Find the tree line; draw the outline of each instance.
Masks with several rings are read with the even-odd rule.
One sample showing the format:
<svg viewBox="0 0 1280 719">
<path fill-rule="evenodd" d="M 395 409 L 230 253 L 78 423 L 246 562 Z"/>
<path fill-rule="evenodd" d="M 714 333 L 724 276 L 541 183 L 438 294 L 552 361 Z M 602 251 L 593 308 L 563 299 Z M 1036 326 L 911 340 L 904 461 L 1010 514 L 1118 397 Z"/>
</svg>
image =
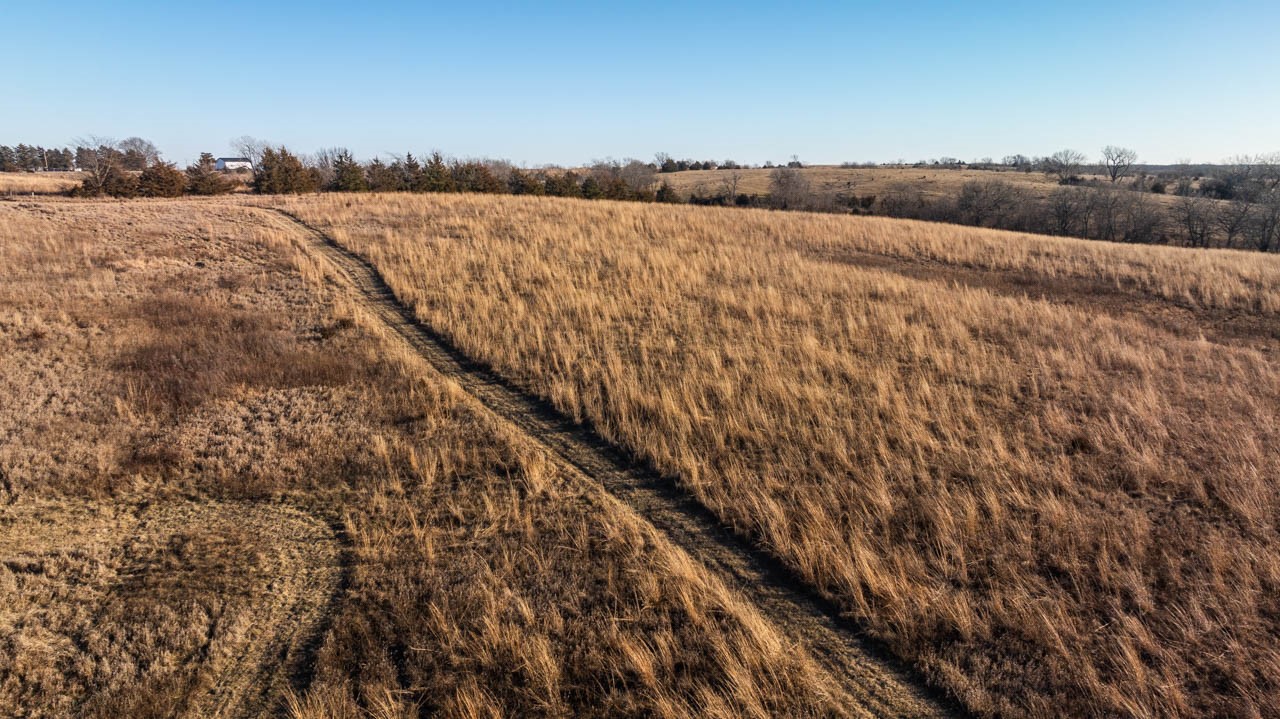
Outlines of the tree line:
<svg viewBox="0 0 1280 719">
<path fill-rule="evenodd" d="M 94 136 L 76 141 L 75 147 L 51 148 L 20 143 L 14 146 L 0 145 L 0 172 L 23 172 L 84 170 L 97 164 L 99 156 L 106 154 L 125 171 L 141 171 L 160 158 L 160 154 L 154 143 L 139 137 L 132 137 L 119 141 Z"/>
<path fill-rule="evenodd" d="M 952 196 L 937 197 L 908 182 L 895 184 L 878 196 L 814 192 L 804 174 L 792 168 L 776 168 L 771 174 L 767 205 L 779 209 L 846 212 L 943 222 L 1026 232 L 1122 242 L 1280 251 L 1280 155 L 1241 157 L 1216 169 L 1213 176 L 1187 174 L 1177 171 L 1153 175 L 1131 173 L 1137 153 L 1108 146 L 1101 164 L 1101 180 L 1080 177 L 1080 154 L 1055 160 L 1053 173 L 1060 182 L 1048 195 L 995 178 L 968 181 Z M 751 204 L 726 192 L 699 200 L 705 204 Z"/>
<path fill-rule="evenodd" d="M 255 158 L 254 187 L 258 192 L 275 193 L 326 191 L 361 192 L 472 192 L 496 194 L 534 195 L 640 201 L 679 201 L 670 185 L 655 183 L 656 170 L 652 165 L 635 160 L 597 162 L 581 171 L 554 169 L 528 170 L 500 160 L 447 159 L 438 151 L 421 160 L 410 153 L 388 160 L 376 159 L 363 163 L 356 160 L 348 150 L 341 148 L 320 151 L 306 162 L 283 147 L 266 147 Z"/>
<path fill-rule="evenodd" d="M 285 147 L 243 138 L 233 143 L 237 151 L 249 158 L 253 168 L 248 184 L 256 192 L 267 194 L 292 194 L 328 191 L 351 192 L 465 192 L 515 194 L 639 201 L 675 202 L 681 199 L 669 185 L 655 183 L 656 167 L 637 160 L 600 160 L 584 170 L 527 170 L 499 160 L 446 159 L 439 151 L 422 160 L 410 153 L 388 160 L 359 161 L 345 148 L 328 148 L 308 156 L 293 153 Z M 76 196 L 151 197 L 176 197 L 186 194 L 209 195 L 231 192 L 239 185 L 233 174 L 217 171 L 214 156 L 204 152 L 198 161 L 183 170 L 160 159 L 159 153 L 139 170 L 135 164 L 126 163 L 116 144 L 100 143 L 76 164 L 85 174 L 83 184 L 71 192 Z"/>
<path fill-rule="evenodd" d="M 439 151 L 421 159 L 411 154 L 360 162 L 345 148 L 327 148 L 306 156 L 247 136 L 232 142 L 237 152 L 249 158 L 254 168 L 243 179 L 253 191 L 266 194 L 325 192 L 471 192 L 656 202 L 672 202 L 879 215 L 1111 241 L 1280 251 L 1280 154 L 1236 158 L 1225 165 L 1193 168 L 1188 163 L 1152 175 L 1138 166 L 1136 151 L 1116 146 L 1105 146 L 1097 163 L 1090 164 L 1083 153 L 1067 149 L 1039 159 L 1014 154 L 990 166 L 941 158 L 928 166 L 1039 171 L 1056 179 L 1059 186 L 1047 194 L 994 177 L 965 182 L 954 195 L 937 197 L 906 181 L 873 196 L 813 189 L 798 158 L 770 168 L 770 188 L 765 196 L 739 193 L 742 166 L 734 162 L 676 160 L 661 152 L 650 163 L 634 159 L 598 161 L 583 169 L 524 169 L 502 160 L 445 158 Z M 244 184 L 235 176 L 218 170 L 210 153 L 183 169 L 164 161 L 155 145 L 137 136 L 118 142 L 93 136 L 72 148 L 50 149 L 34 145 L 0 146 L 0 171 L 75 169 L 84 172 L 84 182 L 72 193 L 81 196 L 152 197 L 225 194 Z M 724 179 L 720 192 L 682 197 L 660 175 L 682 169 L 721 169 Z"/>
</svg>

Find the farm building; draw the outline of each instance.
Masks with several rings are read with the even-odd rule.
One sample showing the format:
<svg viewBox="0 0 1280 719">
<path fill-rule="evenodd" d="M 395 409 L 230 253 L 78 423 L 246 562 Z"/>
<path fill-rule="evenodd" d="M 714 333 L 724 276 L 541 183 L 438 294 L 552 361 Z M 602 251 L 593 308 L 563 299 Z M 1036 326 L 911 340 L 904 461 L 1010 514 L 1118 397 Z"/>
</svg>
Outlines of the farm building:
<svg viewBox="0 0 1280 719">
<path fill-rule="evenodd" d="M 237 158 L 217 158 L 215 167 L 219 171 L 252 170 L 252 162 L 247 158 L 239 157 Z"/>
</svg>

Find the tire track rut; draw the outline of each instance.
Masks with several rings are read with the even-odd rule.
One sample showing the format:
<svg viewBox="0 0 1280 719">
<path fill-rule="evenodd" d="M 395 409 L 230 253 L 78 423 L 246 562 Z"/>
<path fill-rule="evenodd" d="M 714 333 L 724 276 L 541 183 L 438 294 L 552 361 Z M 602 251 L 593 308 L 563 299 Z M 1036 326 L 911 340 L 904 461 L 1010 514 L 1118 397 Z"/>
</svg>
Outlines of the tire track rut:
<svg viewBox="0 0 1280 719">
<path fill-rule="evenodd" d="M 318 645 L 326 632 L 348 571 L 344 547 L 336 529 L 314 514 L 289 505 L 264 502 L 135 498 L 113 502 L 49 501 L 9 505 L 0 510 L 0 565 L 28 576 L 22 584 L 10 584 L 0 596 L 29 614 L 21 623 L 2 632 L 8 641 L 29 622 L 40 628 L 40 641 L 61 637 L 51 646 L 77 647 L 55 665 L 75 667 L 59 705 L 33 708 L 35 716 L 79 716 L 87 702 L 107 702 L 148 687 L 147 681 L 173 681 L 173 694 L 152 696 L 173 703 L 170 714 L 177 719 L 250 719 L 282 715 L 285 693 L 307 689 Z M 132 683 L 95 685 L 95 677 L 78 669 L 118 662 L 122 676 L 136 671 L 146 675 Z M 146 637 L 166 633 L 200 636 L 162 649 L 178 651 L 181 659 L 160 657 Z M 214 607 L 206 613 L 185 613 L 196 607 Z M 154 661 L 161 668 L 148 675 L 146 665 Z M 32 608 L 49 602 L 55 596 L 60 606 Z M 198 631 L 180 622 L 194 621 Z M 113 628 L 99 633 L 95 626 Z"/>
<path fill-rule="evenodd" d="M 963 716 L 960 707 L 926 684 L 840 612 L 834 604 L 806 585 L 780 560 L 724 527 L 715 515 L 674 482 L 556 410 L 553 406 L 512 384 L 455 348 L 447 339 L 421 321 L 404 305 L 372 264 L 288 211 L 270 208 L 306 235 L 309 248 L 329 263 L 363 299 L 368 310 L 443 375 L 451 379 L 501 419 L 546 448 L 586 480 L 598 484 L 744 596 L 788 638 L 804 646 L 840 686 L 852 711 L 870 716 L 898 717 Z"/>
</svg>

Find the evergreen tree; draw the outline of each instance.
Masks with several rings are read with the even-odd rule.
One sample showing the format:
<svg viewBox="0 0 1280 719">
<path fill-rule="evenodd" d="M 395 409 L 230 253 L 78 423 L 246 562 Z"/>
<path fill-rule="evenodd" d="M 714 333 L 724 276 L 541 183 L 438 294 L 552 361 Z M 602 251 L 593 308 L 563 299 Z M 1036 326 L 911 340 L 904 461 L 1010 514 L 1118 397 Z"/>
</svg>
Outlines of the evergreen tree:
<svg viewBox="0 0 1280 719">
<path fill-rule="evenodd" d="M 496 194 L 504 192 L 505 188 L 503 184 L 493 173 L 485 163 L 478 161 L 454 162 L 451 172 L 457 191 Z"/>
<path fill-rule="evenodd" d="M 15 152 L 18 169 L 24 171 L 33 171 L 41 167 L 38 152 L 36 147 L 24 144 L 20 144 L 15 148 Z"/>
<path fill-rule="evenodd" d="M 399 165 L 402 179 L 401 184 L 403 189 L 418 192 L 427 192 L 427 180 L 421 165 L 411 153 L 406 153 L 404 160 Z"/>
<path fill-rule="evenodd" d="M 132 198 L 137 196 L 139 191 L 138 176 L 132 173 L 123 170 L 115 166 L 111 166 L 105 174 L 102 189 L 103 194 L 119 198 Z"/>
<path fill-rule="evenodd" d="M 514 195 L 546 195 L 546 184 L 537 174 L 516 168 L 512 168 L 508 178 L 508 191 Z"/>
<path fill-rule="evenodd" d="M 622 200 L 633 199 L 631 188 L 623 178 L 615 175 L 606 178 L 600 185 L 602 196 L 607 199 L 618 200 Z"/>
<path fill-rule="evenodd" d="M 349 151 L 344 149 L 339 151 L 333 159 L 333 170 L 334 176 L 329 189 L 345 192 L 358 192 L 367 190 L 368 188 L 363 167 L 355 160 Z"/>
<path fill-rule="evenodd" d="M 380 192 L 392 192 L 408 188 L 403 185 L 398 161 L 389 166 L 378 159 L 374 159 L 366 165 L 365 172 L 368 187 L 371 191 Z"/>
<path fill-rule="evenodd" d="M 548 174 L 545 180 L 546 195 L 564 197 L 583 197 L 583 189 L 578 174 L 572 171 L 567 171 L 557 174 Z"/>
<path fill-rule="evenodd" d="M 55 171 L 68 171 L 72 169 L 72 156 L 70 150 L 64 149 L 51 149 L 46 152 L 46 161 L 47 169 Z"/>
<path fill-rule="evenodd" d="M 604 192 L 599 182 L 593 177 L 587 177 L 581 185 L 581 196 L 587 199 L 599 199 L 604 196 Z"/>
<path fill-rule="evenodd" d="M 216 159 L 209 153 L 201 153 L 199 160 L 186 168 L 186 176 L 189 193 L 197 195 L 217 195 L 229 193 L 235 188 L 236 183 L 216 169 Z"/>
<path fill-rule="evenodd" d="M 673 187 L 667 182 L 663 182 L 659 188 L 655 196 L 656 201 L 662 203 L 679 203 L 682 201 L 679 195 Z"/>
<path fill-rule="evenodd" d="M 254 190 L 262 194 L 296 194 L 315 191 L 319 187 L 317 174 L 304 166 L 302 161 L 282 146 L 274 149 L 270 148 L 265 149 L 254 173 Z"/>
<path fill-rule="evenodd" d="M 141 172 L 138 178 L 138 192 L 145 197 L 178 197 L 184 194 L 187 185 L 186 176 L 171 163 L 157 161 Z"/>
<path fill-rule="evenodd" d="M 451 192 L 459 190 L 452 173 L 439 152 L 434 152 L 426 165 L 424 172 L 424 181 L 422 190 L 432 192 Z"/>
</svg>

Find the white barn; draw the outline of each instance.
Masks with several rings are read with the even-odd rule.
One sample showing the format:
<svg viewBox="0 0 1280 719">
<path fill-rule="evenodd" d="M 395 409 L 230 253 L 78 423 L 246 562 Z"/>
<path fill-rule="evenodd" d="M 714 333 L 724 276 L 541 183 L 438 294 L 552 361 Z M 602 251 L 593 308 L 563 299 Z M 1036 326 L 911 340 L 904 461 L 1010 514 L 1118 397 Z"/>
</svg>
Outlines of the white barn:
<svg viewBox="0 0 1280 719">
<path fill-rule="evenodd" d="M 235 158 L 217 158 L 215 168 L 220 171 L 251 170 L 252 164 L 248 158 L 237 157 Z"/>
</svg>

